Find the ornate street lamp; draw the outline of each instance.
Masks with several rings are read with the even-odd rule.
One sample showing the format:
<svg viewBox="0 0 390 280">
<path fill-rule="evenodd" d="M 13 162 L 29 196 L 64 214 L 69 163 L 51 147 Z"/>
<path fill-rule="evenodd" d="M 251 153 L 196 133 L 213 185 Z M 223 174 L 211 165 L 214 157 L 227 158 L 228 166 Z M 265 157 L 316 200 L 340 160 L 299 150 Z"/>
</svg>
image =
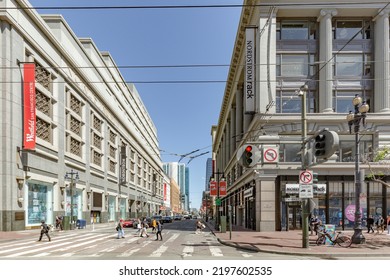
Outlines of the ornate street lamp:
<svg viewBox="0 0 390 280">
<path fill-rule="evenodd" d="M 360 199 L 361 187 L 363 183 L 363 180 L 360 169 L 360 154 L 359 147 L 360 141 L 359 136 L 360 128 L 360 124 L 362 121 L 363 127 L 367 126 L 365 121 L 366 115 L 369 110 L 369 105 L 364 101 L 362 99 L 359 95 L 355 95 L 353 102 L 355 112 L 350 111 L 347 117 L 350 133 L 352 133 L 352 126 L 354 127 L 355 139 L 355 149 L 356 153 L 355 158 L 355 213 L 354 234 L 352 237 L 352 242 L 355 244 L 360 244 L 365 243 L 365 238 L 362 232 L 362 214 L 360 210 Z"/>
<path fill-rule="evenodd" d="M 70 229 L 74 229 L 74 224 L 75 222 L 73 218 L 73 212 L 74 208 L 73 199 L 74 194 L 73 189 L 75 183 L 79 180 L 79 176 L 77 171 L 75 171 L 71 170 L 70 172 L 66 172 L 65 177 L 64 175 L 65 180 L 69 180 L 70 178 L 70 188 L 71 204 L 70 202 L 71 219 L 70 217 L 71 222 Z"/>
</svg>

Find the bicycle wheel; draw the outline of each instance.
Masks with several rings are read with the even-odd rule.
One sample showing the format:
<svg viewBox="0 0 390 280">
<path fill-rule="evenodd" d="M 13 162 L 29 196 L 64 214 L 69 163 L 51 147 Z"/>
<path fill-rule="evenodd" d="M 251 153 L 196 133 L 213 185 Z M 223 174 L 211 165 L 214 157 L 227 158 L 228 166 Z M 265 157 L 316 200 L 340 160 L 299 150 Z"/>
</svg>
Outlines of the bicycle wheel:
<svg viewBox="0 0 390 280">
<path fill-rule="evenodd" d="M 341 236 L 337 238 L 336 242 L 339 246 L 344 247 L 346 248 L 351 246 L 352 243 L 352 239 L 350 237 L 346 236 Z"/>
<path fill-rule="evenodd" d="M 318 245 L 322 245 L 325 244 L 325 236 L 322 235 L 321 237 L 320 235 L 316 241 L 317 246 Z"/>
</svg>

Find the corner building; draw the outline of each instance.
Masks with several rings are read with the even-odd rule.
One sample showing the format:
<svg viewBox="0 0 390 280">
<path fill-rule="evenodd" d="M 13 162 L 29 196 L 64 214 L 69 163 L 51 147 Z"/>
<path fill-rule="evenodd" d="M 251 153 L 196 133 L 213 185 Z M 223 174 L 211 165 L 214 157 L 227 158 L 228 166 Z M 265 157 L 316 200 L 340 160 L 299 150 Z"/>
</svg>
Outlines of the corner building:
<svg viewBox="0 0 390 280">
<path fill-rule="evenodd" d="M 322 1 L 267 1 L 256 1 L 246 0 L 241 15 L 219 118 L 217 125 L 212 128 L 214 170 L 223 171 L 228 184 L 228 194 L 222 201 L 222 215 L 228 215 L 228 205 L 232 206 L 234 224 L 258 231 L 276 231 L 301 228 L 301 203 L 288 198 L 299 195 L 286 193 L 286 184 L 298 184 L 301 169 L 302 125 L 302 101 L 298 93 L 302 86 L 307 85 L 306 103 L 307 135 L 310 136 L 325 128 L 337 132 L 340 139 L 340 145 L 334 156 L 327 161 L 310 167 L 313 172 L 318 173 L 319 184 L 326 184 L 326 193 L 316 194 L 314 198 L 315 206 L 313 213 L 319 216 L 323 222 L 344 229 L 353 229 L 354 221 L 349 209 L 355 204 L 355 134 L 350 132 L 346 116 L 355 109 L 351 102 L 357 93 L 371 106 L 366 119 L 367 127 L 361 126 L 359 144 L 361 158 L 371 158 L 375 150 L 390 145 L 390 114 L 389 9 L 385 8 L 386 4 L 371 3 L 367 1 L 339 1 L 330 5 Z M 390 211 L 390 189 L 381 184 L 366 179 L 359 194 L 364 227 L 366 218 L 369 214 L 386 216 Z M 236 154 L 241 145 L 255 142 L 261 150 L 274 149 L 278 157 L 262 158 L 254 168 L 244 168 L 238 162 Z M 254 39 L 250 51 L 254 52 L 255 57 L 247 57 L 248 35 L 252 30 Z M 246 63 L 252 60 L 255 60 L 254 71 Z M 368 170 L 368 164 L 362 162 L 361 171 Z M 373 169 L 379 171 L 377 163 L 371 163 Z M 252 74 L 254 82 L 249 84 Z"/>
<path fill-rule="evenodd" d="M 0 231 L 9 231 L 33 228 L 39 226 L 42 219 L 54 225 L 56 215 L 67 216 L 73 215 L 77 219 L 85 219 L 87 223 L 103 223 L 121 218 L 146 216 L 158 212 L 163 203 L 163 174 L 157 138 L 157 131 L 134 85 L 126 83 L 109 53 L 99 51 L 92 40 L 77 38 L 70 27 L 60 15 L 39 15 L 26 0 L 7 1 L 0 2 L 1 47 L 0 53 L 2 71 L 0 108 L 2 117 L 0 135 L 2 143 L 0 158 Z M 35 66 L 34 75 L 36 108 L 35 112 L 36 130 L 35 148 L 27 149 L 23 144 L 25 132 L 23 128 L 24 120 L 23 110 L 26 103 L 23 84 L 25 78 L 24 67 L 28 62 Z"/>
</svg>

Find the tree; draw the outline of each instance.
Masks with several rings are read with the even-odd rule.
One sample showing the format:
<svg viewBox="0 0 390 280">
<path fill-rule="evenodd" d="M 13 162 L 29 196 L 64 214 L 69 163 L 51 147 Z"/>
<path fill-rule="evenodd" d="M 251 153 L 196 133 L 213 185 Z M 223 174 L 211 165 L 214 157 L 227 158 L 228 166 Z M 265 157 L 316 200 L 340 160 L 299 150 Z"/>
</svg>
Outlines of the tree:
<svg viewBox="0 0 390 280">
<path fill-rule="evenodd" d="M 390 188 L 390 183 L 384 181 L 386 177 L 390 175 L 390 148 L 386 146 L 380 148 L 373 153 L 371 157 L 369 156 L 364 159 L 363 162 L 368 165 L 369 173 L 370 174 L 366 174 L 366 178 L 372 181 L 380 183 L 389 188 Z"/>
</svg>

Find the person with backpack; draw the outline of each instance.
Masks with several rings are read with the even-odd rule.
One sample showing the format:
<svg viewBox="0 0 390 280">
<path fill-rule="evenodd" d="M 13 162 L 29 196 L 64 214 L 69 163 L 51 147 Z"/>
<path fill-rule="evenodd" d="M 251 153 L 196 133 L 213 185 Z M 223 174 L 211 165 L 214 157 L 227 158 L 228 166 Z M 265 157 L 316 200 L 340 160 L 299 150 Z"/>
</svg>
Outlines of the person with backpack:
<svg viewBox="0 0 390 280">
<path fill-rule="evenodd" d="M 377 233 L 379 234 L 380 229 L 382 234 L 384 231 L 384 220 L 382 216 L 380 214 L 376 222 Z"/>
<path fill-rule="evenodd" d="M 155 239 L 156 241 L 160 239 L 158 239 L 159 235 L 160 237 L 161 242 L 163 240 L 162 237 L 162 225 L 159 220 L 158 222 L 157 220 L 156 233 L 156 239 Z"/>
<path fill-rule="evenodd" d="M 50 242 L 51 240 L 51 238 L 49 234 L 49 227 L 45 222 L 43 219 L 41 222 L 41 229 L 40 236 L 38 241 L 41 241 L 43 236 L 44 233 L 48 238 Z"/>
</svg>

